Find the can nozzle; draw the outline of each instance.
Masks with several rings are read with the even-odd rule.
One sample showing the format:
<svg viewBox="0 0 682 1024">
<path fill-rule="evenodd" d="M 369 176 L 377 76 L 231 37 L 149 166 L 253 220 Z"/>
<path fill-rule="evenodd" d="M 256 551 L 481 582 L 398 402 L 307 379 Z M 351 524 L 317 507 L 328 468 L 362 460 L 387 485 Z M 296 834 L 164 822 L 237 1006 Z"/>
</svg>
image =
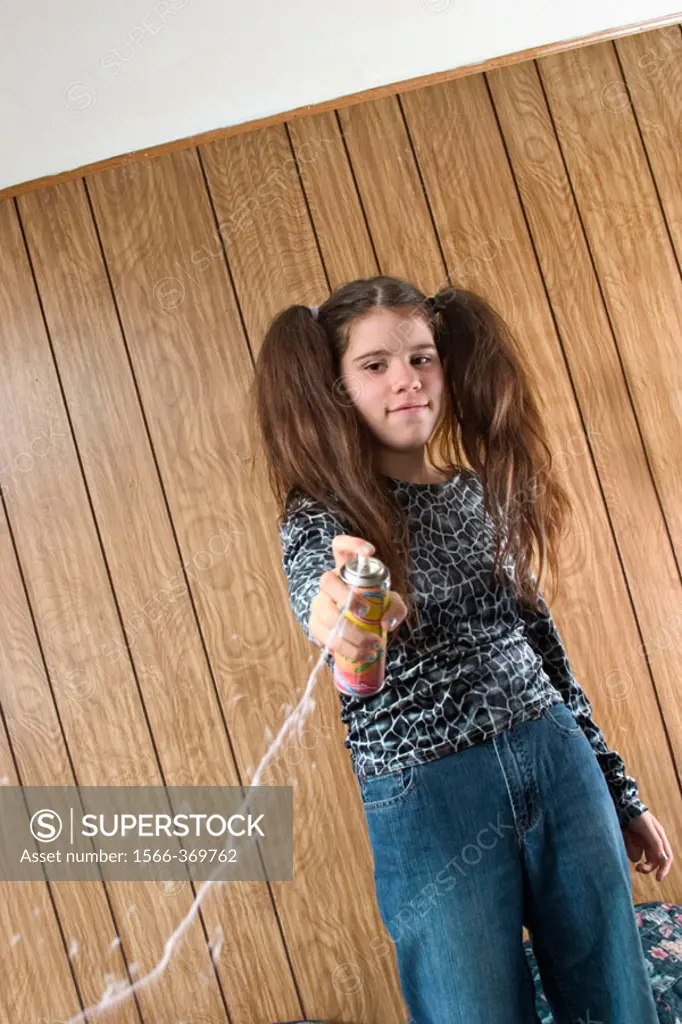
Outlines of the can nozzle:
<svg viewBox="0 0 682 1024">
<path fill-rule="evenodd" d="M 369 556 L 358 554 L 357 557 L 357 572 L 362 575 L 368 575 L 370 571 L 370 560 Z"/>
</svg>

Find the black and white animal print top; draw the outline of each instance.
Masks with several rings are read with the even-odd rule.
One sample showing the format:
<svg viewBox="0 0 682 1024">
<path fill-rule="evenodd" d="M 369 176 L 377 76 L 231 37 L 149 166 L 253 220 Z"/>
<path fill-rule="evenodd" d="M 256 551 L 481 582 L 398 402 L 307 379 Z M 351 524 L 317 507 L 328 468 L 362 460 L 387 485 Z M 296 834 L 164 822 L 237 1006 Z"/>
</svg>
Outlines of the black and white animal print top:
<svg viewBox="0 0 682 1024">
<path fill-rule="evenodd" d="M 589 740 L 607 782 L 622 828 L 647 808 L 639 798 L 636 781 L 625 773 L 623 759 L 609 748 L 591 713 L 591 704 L 573 674 L 560 637 L 544 599 L 538 612 L 518 603 L 512 584 L 504 588 L 492 578 L 494 539 L 490 516 L 485 515 L 482 480 L 475 472 L 463 467 L 452 479 L 436 484 L 418 484 L 387 477 L 390 489 L 408 516 L 412 562 L 411 581 L 419 619 L 417 627 L 402 622 L 386 652 L 386 683 L 379 693 L 366 699 L 339 693 L 342 721 L 348 725 L 344 747 L 350 748 L 352 767 L 358 777 L 381 774 L 425 762 L 490 739 L 501 732 L 536 716 L 545 708 L 564 700 Z M 332 537 L 354 531 L 324 505 L 299 492 L 291 497 L 279 533 L 291 607 L 307 638 L 311 603 L 323 572 L 334 568 Z M 327 653 L 326 664 L 333 667 L 333 654 Z"/>
</svg>

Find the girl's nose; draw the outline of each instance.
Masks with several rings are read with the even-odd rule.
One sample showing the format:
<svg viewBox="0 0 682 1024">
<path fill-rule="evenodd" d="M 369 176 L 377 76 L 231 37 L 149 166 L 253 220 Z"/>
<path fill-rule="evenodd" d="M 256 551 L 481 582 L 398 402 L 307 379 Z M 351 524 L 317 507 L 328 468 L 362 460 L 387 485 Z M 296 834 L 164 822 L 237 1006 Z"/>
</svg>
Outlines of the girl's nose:
<svg viewBox="0 0 682 1024">
<path fill-rule="evenodd" d="M 392 380 L 392 384 L 394 388 L 402 386 L 407 388 L 411 388 L 420 381 L 420 373 L 413 367 L 400 367 L 395 372 Z"/>
<path fill-rule="evenodd" d="M 423 388 L 417 386 L 419 378 L 412 376 L 406 375 L 397 379 L 394 381 L 392 389 L 395 395 L 403 394 L 406 398 L 420 394 Z"/>
</svg>

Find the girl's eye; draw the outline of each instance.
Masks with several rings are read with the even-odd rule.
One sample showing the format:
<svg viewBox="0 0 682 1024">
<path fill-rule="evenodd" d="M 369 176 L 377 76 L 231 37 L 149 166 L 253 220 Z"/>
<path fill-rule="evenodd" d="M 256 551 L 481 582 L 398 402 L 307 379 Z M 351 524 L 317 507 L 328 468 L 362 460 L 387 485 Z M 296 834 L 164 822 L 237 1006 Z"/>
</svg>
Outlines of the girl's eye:
<svg viewBox="0 0 682 1024">
<path fill-rule="evenodd" d="M 385 365 L 383 361 L 370 364 L 368 364 L 362 368 L 365 370 L 373 370 L 374 367 Z M 415 359 L 423 359 L 429 362 L 433 361 L 432 357 L 428 356 L 416 356 Z"/>
</svg>

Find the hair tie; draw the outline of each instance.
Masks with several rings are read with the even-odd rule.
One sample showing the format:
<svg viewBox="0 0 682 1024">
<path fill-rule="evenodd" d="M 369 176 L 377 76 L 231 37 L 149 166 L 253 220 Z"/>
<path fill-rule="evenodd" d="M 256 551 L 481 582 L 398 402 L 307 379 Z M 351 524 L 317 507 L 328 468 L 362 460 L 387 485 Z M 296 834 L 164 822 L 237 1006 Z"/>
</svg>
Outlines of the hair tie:
<svg viewBox="0 0 682 1024">
<path fill-rule="evenodd" d="M 309 306 L 308 308 L 310 311 L 313 318 L 313 319 L 317 320 L 319 307 L 317 307 Z"/>
</svg>

